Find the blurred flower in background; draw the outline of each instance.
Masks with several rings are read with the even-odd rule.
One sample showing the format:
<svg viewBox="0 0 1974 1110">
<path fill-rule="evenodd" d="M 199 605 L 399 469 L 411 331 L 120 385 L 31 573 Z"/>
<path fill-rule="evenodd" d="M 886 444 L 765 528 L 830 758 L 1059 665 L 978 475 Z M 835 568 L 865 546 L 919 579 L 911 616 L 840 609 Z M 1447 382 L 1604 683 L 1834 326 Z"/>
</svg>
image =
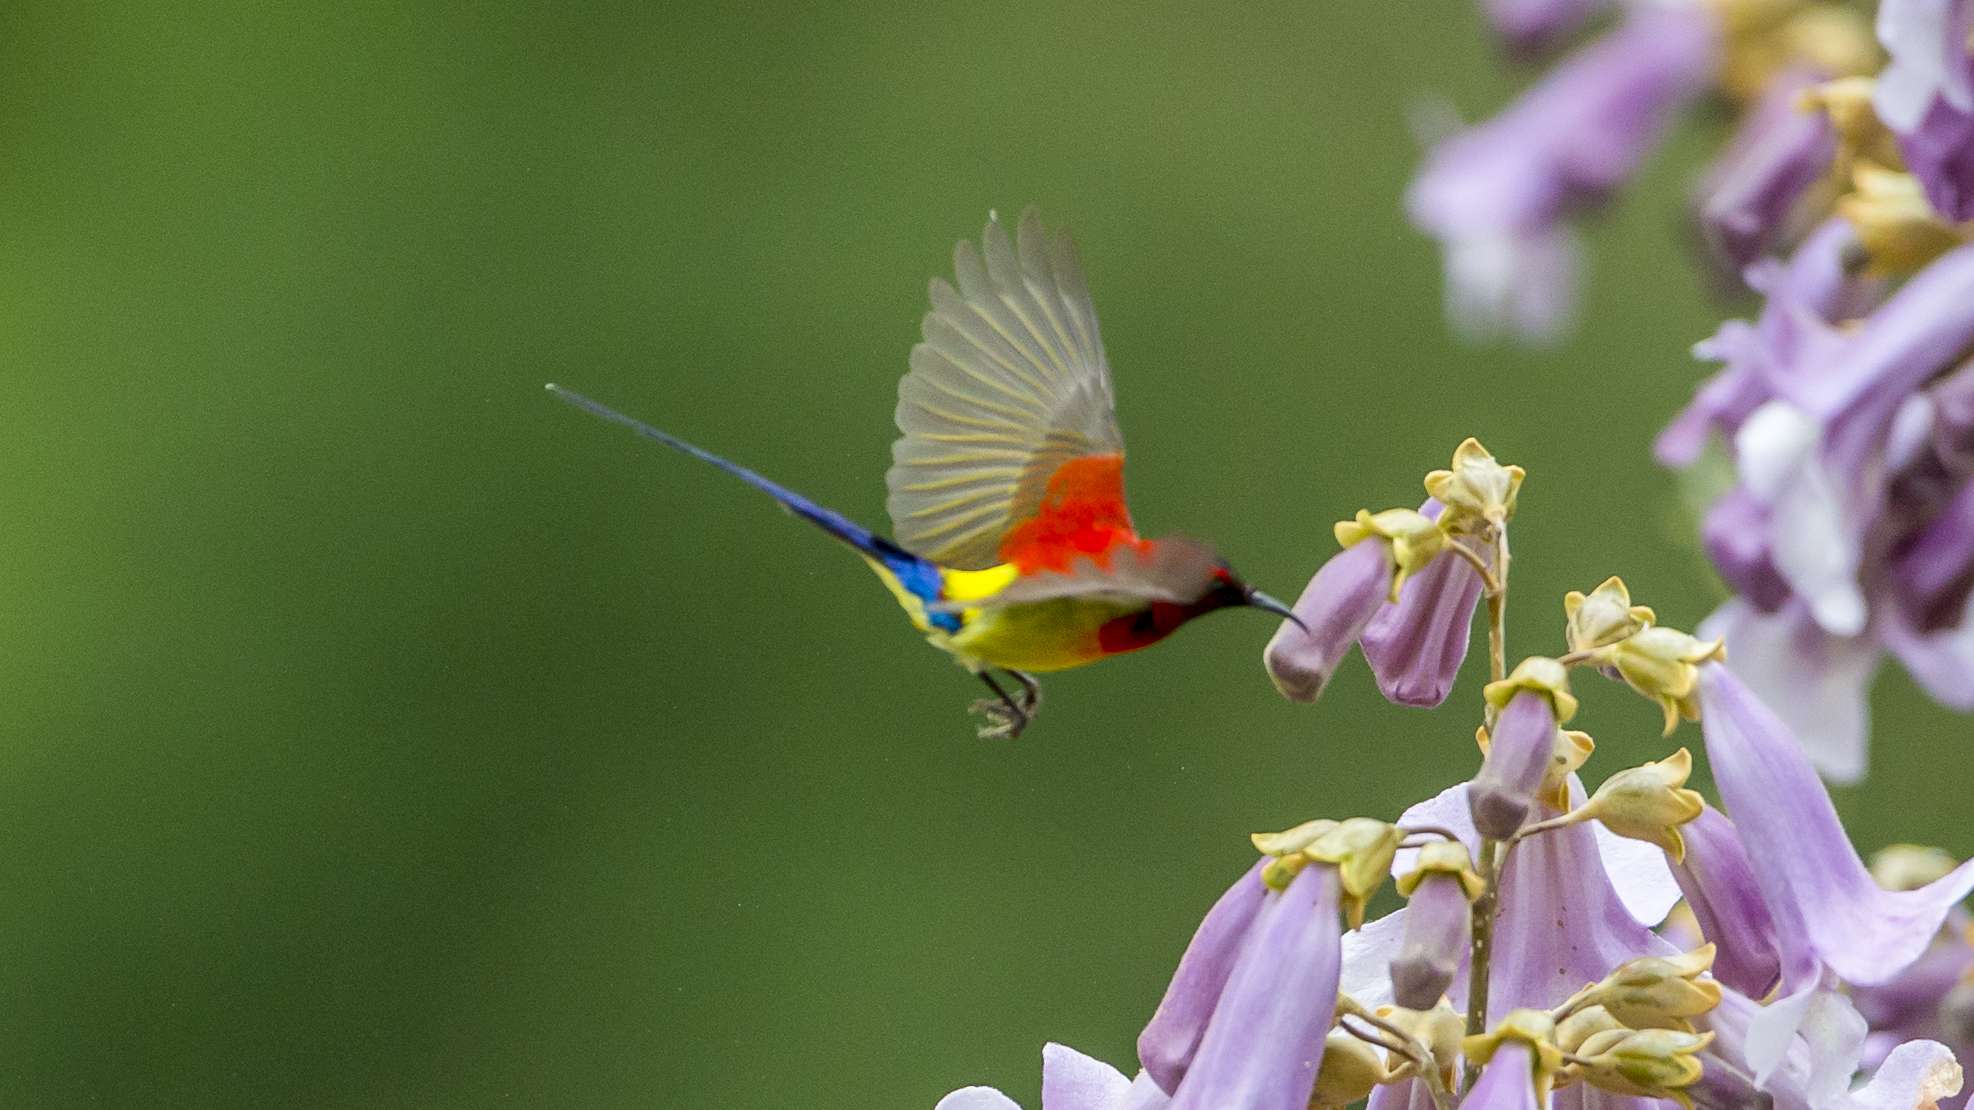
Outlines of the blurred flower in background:
<svg viewBox="0 0 1974 1110">
<path fill-rule="evenodd" d="M 1703 464 L 1714 442 L 1724 449 L 1734 480 L 1707 505 L 1701 537 L 1711 560 L 1735 595 L 1706 626 L 1736 644 L 1728 664 L 1786 718 L 1826 777 L 1850 782 L 1867 770 L 1868 690 L 1883 658 L 1893 657 L 1944 706 L 1974 712 L 1974 361 L 1974 30 L 1974 0 L 1885 0 L 1873 28 L 1852 6 L 1804 0 L 1711 0 L 1627 5 L 1491 3 L 1485 9 L 1504 45 L 1521 57 L 1559 50 L 1587 24 L 1605 23 L 1496 118 L 1447 137 L 1433 147 L 1407 198 L 1414 224 L 1443 241 L 1450 317 L 1461 334 L 1549 341 L 1566 329 L 1576 281 L 1571 220 L 1616 196 L 1680 110 L 1713 99 L 1737 115 L 1726 145 L 1694 189 L 1692 218 L 1711 279 L 1763 298 L 1752 320 L 1730 320 L 1694 351 L 1721 366 L 1659 438 L 1658 459 L 1673 468 Z"/>
</svg>

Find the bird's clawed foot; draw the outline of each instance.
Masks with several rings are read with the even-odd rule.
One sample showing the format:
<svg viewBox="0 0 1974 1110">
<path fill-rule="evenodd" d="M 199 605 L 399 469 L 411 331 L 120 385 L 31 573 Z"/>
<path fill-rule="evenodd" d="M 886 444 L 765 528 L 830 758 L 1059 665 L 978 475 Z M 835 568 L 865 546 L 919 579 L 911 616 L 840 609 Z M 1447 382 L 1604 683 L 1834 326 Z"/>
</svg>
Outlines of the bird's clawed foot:
<svg viewBox="0 0 1974 1110">
<path fill-rule="evenodd" d="M 1013 696 L 987 671 L 980 672 L 980 676 L 996 696 L 975 701 L 970 708 L 971 713 L 986 718 L 977 731 L 981 739 L 1014 739 L 1020 736 L 1036 714 L 1040 701 L 1040 687 L 1034 678 L 1022 672 L 1009 670 L 1005 672 L 1019 682 L 1022 692 L 1019 698 Z"/>
</svg>

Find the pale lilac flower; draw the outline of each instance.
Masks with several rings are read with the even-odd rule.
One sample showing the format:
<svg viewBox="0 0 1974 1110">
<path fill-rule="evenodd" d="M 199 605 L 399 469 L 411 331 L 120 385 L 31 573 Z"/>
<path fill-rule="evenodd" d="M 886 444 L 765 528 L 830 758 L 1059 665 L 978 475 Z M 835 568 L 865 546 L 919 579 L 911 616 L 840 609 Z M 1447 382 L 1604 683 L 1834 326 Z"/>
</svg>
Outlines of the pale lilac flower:
<svg viewBox="0 0 1974 1110">
<path fill-rule="evenodd" d="M 1284 621 L 1264 650 L 1264 662 L 1277 689 L 1291 701 L 1316 701 L 1346 654 L 1385 603 L 1393 570 L 1387 546 L 1374 542 L 1362 542 L 1343 549 L 1322 565 L 1291 608 L 1303 627 Z"/>
<path fill-rule="evenodd" d="M 1065 1046 L 1051 1042 L 1043 1048 L 1043 1076 L 1041 1110 L 1164 1110 L 1170 1101 L 1143 1071 L 1132 1081 L 1111 1066 Z M 940 1100 L 933 1110 L 1021 1110 L 1018 1104 L 997 1089 L 977 1086 L 955 1090 Z"/>
<path fill-rule="evenodd" d="M 1851 999 L 1869 1026 L 1863 1062 L 1866 1067 L 1877 1067 L 1894 1047 L 1908 1040 L 1927 1039 L 1947 1043 L 1959 1059 L 1974 1060 L 1974 999 L 1968 996 L 1974 984 L 1974 947 L 1967 938 L 1968 914 L 1958 909 L 1950 915 L 1948 926 L 1919 958 L 1883 984 L 1854 988 Z"/>
<path fill-rule="evenodd" d="M 1367 539 L 1347 547 L 1324 563 L 1292 607 L 1303 627 L 1284 621 L 1266 647 L 1263 660 L 1277 689 L 1292 701 L 1315 701 L 1352 645 L 1360 645 L 1382 692 L 1396 704 L 1430 707 L 1444 701 L 1468 649 L 1473 612 L 1483 589 L 1479 575 L 1464 559 L 1443 550 L 1403 579 L 1396 602 L 1388 600 L 1393 568 L 1390 543 Z M 1417 511 L 1425 520 L 1437 520 L 1444 506 L 1430 498 Z"/>
<path fill-rule="evenodd" d="M 1397 602 L 1384 604 L 1361 633 L 1360 646 L 1382 693 L 1395 704 L 1422 707 L 1438 706 L 1445 700 L 1469 648 L 1473 613 L 1484 589 L 1480 576 L 1466 560 L 1444 552 L 1405 582 Z M 1430 498 L 1419 512 L 1435 521 L 1444 507 Z"/>
<path fill-rule="evenodd" d="M 1770 908 L 1796 913 L 1808 948 L 1818 960 L 1850 983 L 1875 984 L 1892 978 L 1921 955 L 1936 936 L 1949 911 L 1974 889 L 1974 860 L 1933 883 L 1911 891 L 1887 891 L 1877 885 L 1847 838 L 1824 786 L 1786 726 L 1732 672 L 1717 664 L 1702 667 L 1700 686 L 1706 747 L 1716 785 L 1754 867 L 1755 881 Z"/>
<path fill-rule="evenodd" d="M 1737 274 L 1768 252 L 1785 233 L 1792 214 L 1805 191 L 1827 173 L 1835 153 L 1835 139 L 1826 115 L 1806 110 L 1799 104 L 1800 96 L 1826 76 L 1813 70 L 1796 67 L 1775 78 L 1743 118 L 1728 145 L 1705 174 L 1696 192 L 1697 221 L 1716 258 Z"/>
<path fill-rule="evenodd" d="M 1217 925 L 1191 975 L 1184 961 L 1157 1013 L 1140 1040 L 1140 1051 L 1158 1084 L 1172 1095 L 1173 1110 L 1204 1110 L 1236 1106 L 1265 1110 L 1305 1110 L 1312 1092 L 1335 1009 L 1341 965 L 1340 885 L 1334 867 L 1310 864 L 1297 874 L 1282 893 L 1267 892 L 1238 938 Z M 1191 1052 L 1178 1048 L 1189 1039 L 1201 1009 L 1207 1010 L 1205 1027 Z M 1230 971 L 1218 975 L 1218 963 L 1229 950 L 1235 954 Z M 1238 908 L 1229 908 L 1220 924 L 1229 925 L 1243 915 Z M 1246 905 L 1247 894 L 1235 895 L 1235 907 Z M 1253 872 L 1240 881 L 1261 885 Z"/>
<path fill-rule="evenodd" d="M 1697 358 L 1724 363 L 1722 369 L 1700 387 L 1693 402 L 1665 428 L 1654 447 L 1659 461 L 1668 466 L 1685 466 L 1695 461 L 1713 433 L 1730 439 L 1752 412 L 1784 391 L 1790 381 L 1821 366 L 1840 339 L 1839 323 L 1870 309 L 1878 292 L 1878 283 L 1856 278 L 1844 261 L 1858 243 L 1849 223 L 1832 219 L 1810 234 L 1786 263 L 1762 259 L 1747 269 L 1746 282 L 1766 298 L 1757 321 L 1728 321 L 1711 337 L 1693 348 Z"/>
<path fill-rule="evenodd" d="M 1472 912 L 1470 902 L 1456 875 L 1437 873 L 1424 876 L 1407 900 L 1401 948 L 1389 965 L 1393 999 L 1401 1007 L 1417 1010 L 1430 1010 L 1448 990 L 1465 961 L 1469 941 Z"/>
<path fill-rule="evenodd" d="M 1575 248 L 1565 221 L 1572 215 L 1601 201 L 1630 179 L 1674 112 L 1704 88 L 1713 68 L 1717 29 L 1704 6 L 1635 8 L 1618 28 L 1564 60 L 1500 115 L 1437 143 L 1408 192 L 1407 209 L 1413 224 L 1441 241 L 1445 250 L 1449 317 L 1456 328 L 1475 339 L 1506 331 L 1531 341 L 1553 339 L 1568 327 L 1573 310 L 1576 273 Z"/>
<path fill-rule="evenodd" d="M 1763 1005 L 1728 988 L 1717 1006 L 1699 1022 L 1717 1036 L 1703 1057 L 1703 1082 L 1688 1092 L 1707 1110 L 1739 1110 L 1751 1103 L 1734 1101 L 1754 1087 L 1773 1110 L 1907 1110 L 1934 1105 L 1962 1089 L 1961 1067 L 1946 1047 L 1930 1040 L 1911 1040 L 1887 1052 L 1866 1083 L 1852 1087 L 1866 1039 L 1864 1022 L 1844 996 L 1832 990 L 1807 994 L 1796 1023 L 1786 1028 L 1776 1021 L 1776 1010 L 1790 1007 L 1795 999 Z"/>
<path fill-rule="evenodd" d="M 1825 775 L 1844 782 L 1862 776 L 1866 765 L 1867 691 L 1887 648 L 1945 705 L 1974 709 L 1974 623 L 1966 620 L 1974 581 L 1974 381 L 1974 366 L 1959 361 L 1974 341 L 1974 246 L 1950 251 L 1872 309 L 1878 290 L 1842 276 L 1841 255 L 1849 238 L 1828 227 L 1809 240 L 1787 268 L 1759 267 L 1750 274 L 1770 295 L 1756 325 L 1730 324 L 1700 351 L 1728 363 L 1659 440 L 1662 461 L 1690 459 L 1711 430 L 1729 437 L 1740 482 L 1708 511 L 1702 537 L 1721 574 L 1741 596 L 1710 620 L 1705 633 L 1730 638 L 1729 664 L 1783 715 Z M 1847 312 L 1868 310 L 1860 327 L 1840 328 Z"/>
<path fill-rule="evenodd" d="M 1540 787 L 1553 756 L 1558 723 L 1551 696 L 1528 688 L 1515 693 L 1495 724 L 1483 765 L 1473 780 L 1468 792 L 1474 826 L 1484 835 L 1498 840 L 1512 836 L 1522 825 Z"/>
</svg>

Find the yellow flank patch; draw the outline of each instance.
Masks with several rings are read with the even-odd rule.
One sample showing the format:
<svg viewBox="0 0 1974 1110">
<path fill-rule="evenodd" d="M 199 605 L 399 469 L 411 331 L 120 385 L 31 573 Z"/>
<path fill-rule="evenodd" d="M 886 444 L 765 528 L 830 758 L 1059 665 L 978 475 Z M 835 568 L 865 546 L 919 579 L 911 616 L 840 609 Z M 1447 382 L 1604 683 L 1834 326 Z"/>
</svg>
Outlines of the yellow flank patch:
<svg viewBox="0 0 1974 1110">
<path fill-rule="evenodd" d="M 1018 569 L 1012 564 L 1005 563 L 975 571 L 943 569 L 944 588 L 947 599 L 954 601 L 970 601 L 989 597 L 1002 591 L 1018 577 Z"/>
<path fill-rule="evenodd" d="M 916 626 L 934 646 L 952 654 L 968 667 L 995 666 L 1030 671 L 1053 671 L 1078 666 L 1102 657 L 1096 632 L 1105 622 L 1138 609 L 1141 603 L 1089 598 L 1058 598 L 1003 607 L 966 606 L 960 610 L 961 629 L 953 634 L 931 625 L 925 603 L 903 586 L 894 573 L 877 560 L 865 558 Z M 1020 575 L 1012 564 L 1003 564 L 976 571 L 944 569 L 945 600 L 962 603 L 986 599 L 1002 591 Z"/>
</svg>

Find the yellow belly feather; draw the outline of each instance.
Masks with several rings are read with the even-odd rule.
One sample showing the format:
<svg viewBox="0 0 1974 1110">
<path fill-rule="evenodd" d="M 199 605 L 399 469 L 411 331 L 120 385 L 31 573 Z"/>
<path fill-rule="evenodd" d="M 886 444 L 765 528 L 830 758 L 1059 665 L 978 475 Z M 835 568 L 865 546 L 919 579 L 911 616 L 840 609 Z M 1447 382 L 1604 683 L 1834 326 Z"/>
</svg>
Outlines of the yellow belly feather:
<svg viewBox="0 0 1974 1110">
<path fill-rule="evenodd" d="M 1095 661 L 1103 655 L 1097 643 L 1097 629 L 1112 619 L 1136 611 L 1140 604 L 1083 598 L 1063 598 L 1005 606 L 961 608 L 961 629 L 949 633 L 930 624 L 923 601 L 908 591 L 882 563 L 866 559 L 922 634 L 936 647 L 955 656 L 962 665 L 974 670 L 992 667 L 1039 672 L 1063 670 Z M 945 597 L 956 602 L 986 598 L 998 593 L 1018 577 L 1018 571 L 1009 563 L 975 571 L 944 569 Z"/>
</svg>

